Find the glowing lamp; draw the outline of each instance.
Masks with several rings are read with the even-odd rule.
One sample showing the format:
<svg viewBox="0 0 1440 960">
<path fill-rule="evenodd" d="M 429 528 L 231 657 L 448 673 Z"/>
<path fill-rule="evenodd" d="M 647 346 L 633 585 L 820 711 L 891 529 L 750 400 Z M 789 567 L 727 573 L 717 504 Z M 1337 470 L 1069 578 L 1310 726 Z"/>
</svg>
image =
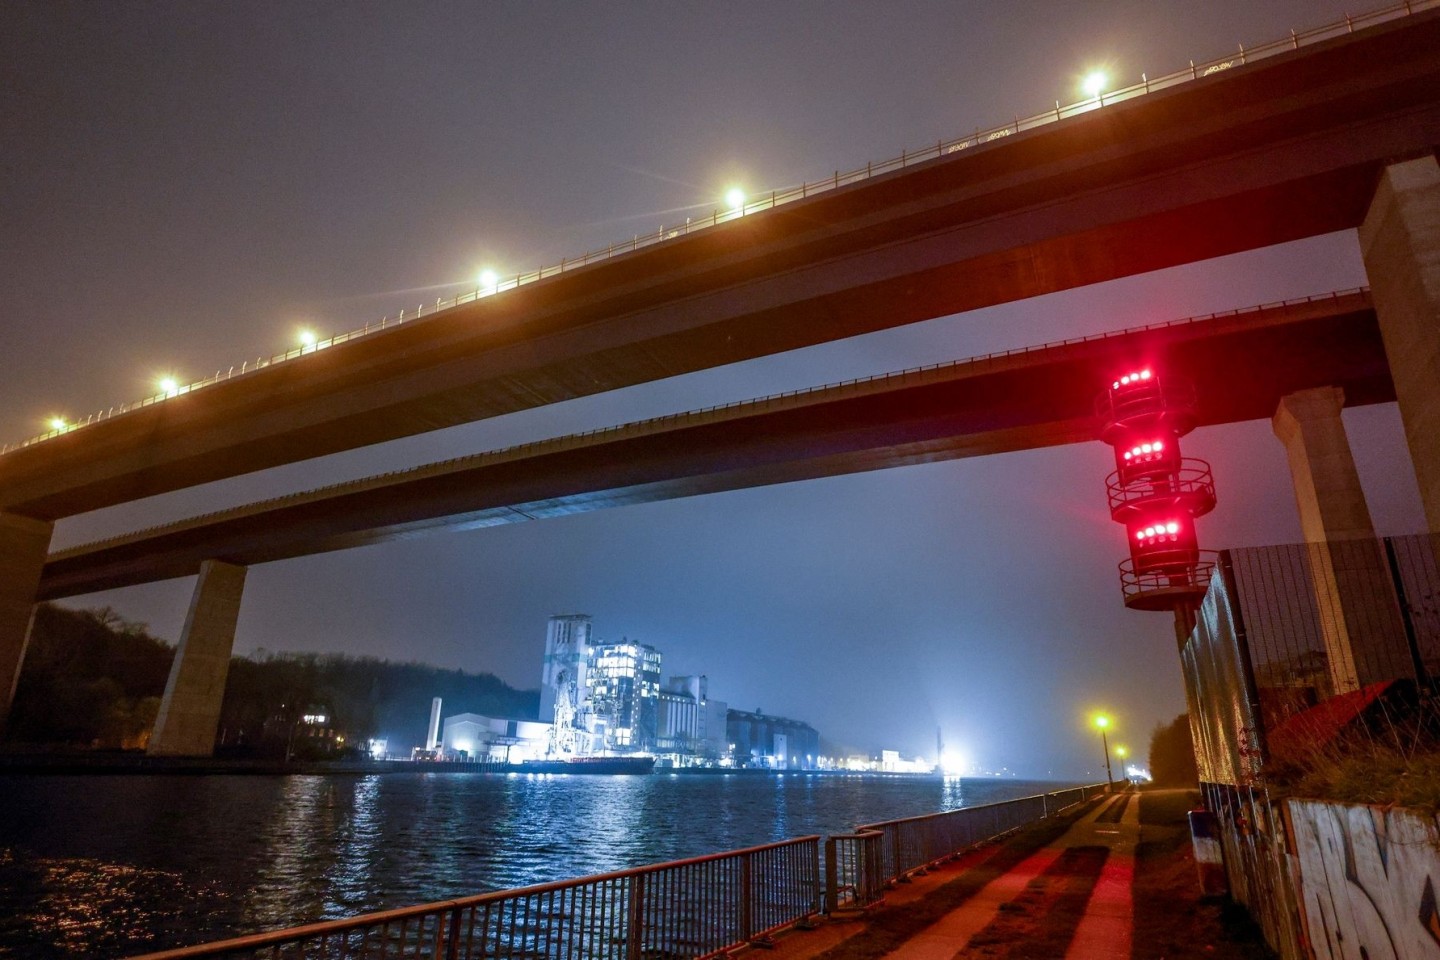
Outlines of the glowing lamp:
<svg viewBox="0 0 1440 960">
<path fill-rule="evenodd" d="M 1086 75 L 1082 82 L 1082 89 L 1088 97 L 1098 97 L 1104 90 L 1108 84 L 1108 76 L 1102 71 L 1097 70 Z"/>
<path fill-rule="evenodd" d="M 746 198 L 744 191 L 737 187 L 727 191 L 725 195 L 725 202 L 730 209 L 739 211 L 743 213 L 744 206 Z"/>
<path fill-rule="evenodd" d="M 164 377 L 159 380 L 157 384 L 162 393 L 168 396 L 172 396 L 178 391 L 179 385 L 177 381 L 172 377 Z"/>
<path fill-rule="evenodd" d="M 1173 438 L 1147 438 L 1142 436 L 1120 441 L 1115 446 L 1116 467 L 1122 484 L 1173 474 L 1181 468 L 1181 459 L 1178 441 Z"/>
<path fill-rule="evenodd" d="M 62 417 L 52 417 L 48 422 L 50 429 L 54 431 L 62 431 L 66 429 L 67 425 L 67 421 Z"/>
<path fill-rule="evenodd" d="M 494 270 L 488 269 L 483 269 L 478 275 L 478 283 L 481 288 L 488 291 L 493 291 L 496 287 L 498 283 L 498 275 Z"/>
<path fill-rule="evenodd" d="M 1198 545 L 1192 517 L 1187 514 L 1172 514 L 1142 518 L 1127 525 L 1132 562 L 1137 573 L 1177 572 L 1198 562 Z"/>
</svg>

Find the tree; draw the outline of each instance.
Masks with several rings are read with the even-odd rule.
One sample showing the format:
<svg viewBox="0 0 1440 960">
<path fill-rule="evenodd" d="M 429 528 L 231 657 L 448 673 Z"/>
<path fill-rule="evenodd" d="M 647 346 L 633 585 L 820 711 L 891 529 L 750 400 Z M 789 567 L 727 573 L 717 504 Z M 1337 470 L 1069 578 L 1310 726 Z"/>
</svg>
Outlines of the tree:
<svg viewBox="0 0 1440 960">
<path fill-rule="evenodd" d="M 1149 753 L 1149 761 L 1151 774 L 1156 785 L 1176 787 L 1195 786 L 1198 782 L 1198 774 L 1188 714 L 1181 714 L 1170 723 L 1157 725 L 1152 735 Z"/>
</svg>

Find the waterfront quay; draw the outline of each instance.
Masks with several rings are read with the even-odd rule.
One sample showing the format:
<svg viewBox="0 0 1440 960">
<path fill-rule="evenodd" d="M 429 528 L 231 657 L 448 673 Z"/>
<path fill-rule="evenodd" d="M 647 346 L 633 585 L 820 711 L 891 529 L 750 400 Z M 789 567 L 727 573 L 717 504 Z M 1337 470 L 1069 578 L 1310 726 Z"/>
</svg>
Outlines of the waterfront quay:
<svg viewBox="0 0 1440 960">
<path fill-rule="evenodd" d="M 812 929 L 819 919 L 845 916 L 881 907 L 888 887 L 1021 829 L 1045 823 L 1063 831 L 1095 798 L 1108 797 L 1109 806 L 1091 820 L 1118 824 L 1128 805 L 1129 793 L 1109 798 L 1111 786 L 1093 785 L 856 827 L 854 832 L 824 838 L 812 835 L 676 861 L 253 935 L 146 955 L 147 960 L 265 955 L 356 956 L 473 957 L 583 957 L 598 960 L 636 960 L 647 957 L 707 957 L 755 946 L 771 946 L 777 933 Z M 1113 941 L 1116 930 L 1098 923 L 1091 936 Z"/>
<path fill-rule="evenodd" d="M 803 914 L 818 914 L 826 849 L 819 838 L 852 835 L 857 825 L 974 810 L 1055 791 L 1064 785 L 985 778 L 784 774 L 577 776 L 400 773 L 347 776 L 0 775 L 7 813 L 0 821 L 0 938 L 0 954 L 30 958 L 121 957 L 243 935 L 475 897 L 634 870 L 808 838 Z M 839 868 L 851 862 L 841 841 Z"/>
</svg>

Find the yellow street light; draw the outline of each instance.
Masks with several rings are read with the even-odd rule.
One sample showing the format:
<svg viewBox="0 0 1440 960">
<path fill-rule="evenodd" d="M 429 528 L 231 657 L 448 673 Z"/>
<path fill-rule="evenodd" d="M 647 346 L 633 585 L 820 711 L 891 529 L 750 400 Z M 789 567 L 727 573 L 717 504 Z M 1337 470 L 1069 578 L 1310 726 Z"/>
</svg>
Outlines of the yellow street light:
<svg viewBox="0 0 1440 960">
<path fill-rule="evenodd" d="M 56 416 L 49 419 L 48 424 L 52 431 L 64 431 L 68 426 L 67 421 L 62 417 Z"/>
<path fill-rule="evenodd" d="M 1095 70 L 1086 75 L 1082 82 L 1082 90 L 1088 97 L 1099 98 L 1108 85 L 1108 77 L 1103 70 Z"/>
<path fill-rule="evenodd" d="M 302 329 L 299 334 L 299 339 L 303 347 L 312 347 L 317 341 L 317 337 L 315 333 L 308 329 Z"/>
<path fill-rule="evenodd" d="M 1096 714 L 1093 719 L 1094 726 L 1101 731 L 1107 776 L 1107 786 L 1113 782 L 1108 744 L 1106 733 L 1111 724 L 1111 718 L 1104 714 Z"/>
<path fill-rule="evenodd" d="M 494 292 L 498 283 L 498 275 L 494 270 L 488 269 L 484 269 L 479 272 L 478 277 L 478 284 L 481 290 L 488 292 Z"/>
<path fill-rule="evenodd" d="M 179 388 L 179 384 L 175 378 L 167 376 L 160 379 L 157 384 L 162 393 L 168 396 L 174 396 L 177 392 Z"/>
<path fill-rule="evenodd" d="M 725 201 L 730 209 L 743 213 L 746 197 L 745 192 L 738 187 L 735 187 L 728 190 L 725 195 Z"/>
</svg>

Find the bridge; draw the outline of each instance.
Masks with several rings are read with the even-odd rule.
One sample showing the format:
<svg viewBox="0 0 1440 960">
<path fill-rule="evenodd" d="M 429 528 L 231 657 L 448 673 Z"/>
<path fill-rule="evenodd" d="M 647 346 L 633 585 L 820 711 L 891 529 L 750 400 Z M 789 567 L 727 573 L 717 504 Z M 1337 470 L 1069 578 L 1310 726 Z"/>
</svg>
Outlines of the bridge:
<svg viewBox="0 0 1440 960">
<path fill-rule="evenodd" d="M 838 174 L 831 190 L 573 269 L 367 336 L 332 344 L 0 455 L 0 689 L 13 693 L 33 602 L 123 573 L 90 574 L 74 556 L 46 560 L 54 520 L 158 493 L 512 411 L 831 340 L 1337 230 L 1358 228 L 1372 291 L 1373 327 L 1384 345 L 1390 385 L 1368 373 L 1332 368 L 1325 387 L 1312 385 L 1324 362 L 1287 386 L 1287 362 L 1255 369 L 1274 398 L 1308 394 L 1280 410 L 1298 425 L 1287 441 L 1296 471 L 1341 469 L 1315 452 L 1334 447 L 1340 400 L 1307 395 L 1343 383 L 1347 402 L 1393 396 L 1398 399 L 1431 528 L 1440 529 L 1440 11 L 1431 9 L 842 185 Z M 917 385 L 915 391 L 780 404 L 768 411 L 686 425 L 696 443 L 733 443 L 745 430 L 791 430 L 773 444 L 803 450 L 805 421 L 819 403 L 851 417 L 849 441 L 832 440 L 830 471 L 862 470 L 867 457 L 877 465 L 1061 441 L 1078 431 L 1074 408 L 1057 399 L 1076 388 L 1013 374 L 991 381 L 999 401 L 985 412 L 971 411 L 976 436 L 966 440 L 965 414 L 946 413 L 943 404 L 961 402 L 983 377 Z M 306 497 L 296 523 L 346 504 L 369 504 L 346 520 L 351 529 L 295 539 L 341 544 L 559 498 L 561 510 L 632 495 L 624 491 L 664 483 L 679 495 L 718 482 L 706 480 L 702 454 L 648 477 L 607 477 L 608 486 L 546 493 L 525 471 L 545 458 L 574 465 L 593 455 L 595 445 L 472 466 L 487 471 L 493 501 L 446 500 L 447 470 L 427 474 L 404 492 L 429 504 L 413 514 L 385 501 L 402 488 L 379 481 L 371 492 Z M 217 710 L 246 568 L 212 552 L 201 562 L 198 588 L 152 746 L 160 752 L 209 752 L 203 728 L 212 705 Z M 1319 500 L 1306 536 L 1325 539 L 1326 497 L 1350 478 L 1300 481 Z M 298 547 L 257 542 L 244 554 L 232 540 L 229 555 L 262 558 Z M 220 519 L 206 534 L 243 536 L 245 517 Z M 764 481 L 764 463 L 734 477 L 737 486 Z M 204 545 L 169 531 L 176 556 Z M 613 439 L 654 448 L 654 438 Z"/>
<path fill-rule="evenodd" d="M 439 529 L 472 529 L 680 497 L 959 458 L 1096 440 L 1095 397 L 1113 371 L 1147 361 L 1196 384 L 1202 426 L 1270 417 L 1285 394 L 1337 385 L 1349 406 L 1393 401 L 1395 396 L 1369 292 L 1363 289 L 959 361 L 661 418 L 469 456 L 259 502 L 53 553 L 46 562 L 37 598 L 50 600 L 197 574 L 208 559 L 246 566 L 377 543 Z"/>
</svg>

